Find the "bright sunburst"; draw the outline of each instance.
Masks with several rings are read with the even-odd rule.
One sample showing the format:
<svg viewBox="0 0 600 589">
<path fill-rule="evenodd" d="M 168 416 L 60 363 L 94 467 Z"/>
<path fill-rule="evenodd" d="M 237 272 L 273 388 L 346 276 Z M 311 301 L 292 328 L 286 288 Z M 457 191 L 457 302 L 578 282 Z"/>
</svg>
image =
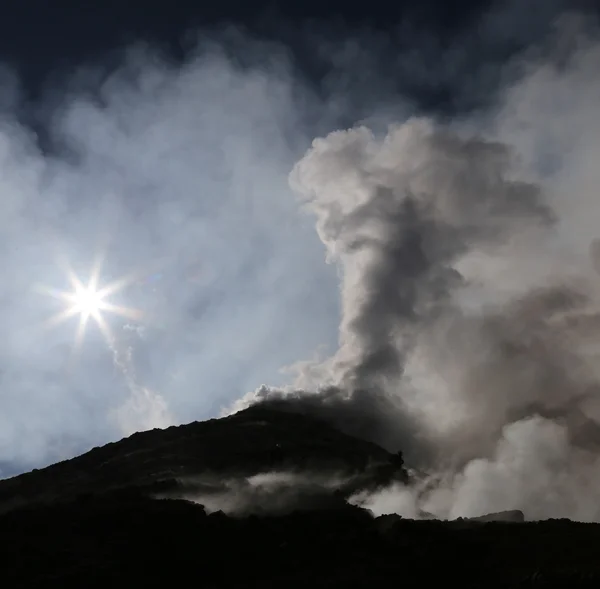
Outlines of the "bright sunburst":
<svg viewBox="0 0 600 589">
<path fill-rule="evenodd" d="M 121 290 L 136 278 L 132 276 L 123 278 L 99 288 L 99 279 L 101 267 L 101 260 L 98 260 L 92 269 L 90 281 L 85 285 L 77 276 L 69 265 L 63 261 L 61 265 L 66 272 L 71 287 L 71 291 L 61 291 L 46 287 L 41 287 L 41 291 L 65 302 L 66 308 L 53 317 L 46 323 L 46 327 L 53 327 L 75 316 L 79 316 L 79 321 L 75 341 L 75 349 L 80 347 L 89 319 L 92 318 L 100 329 L 110 346 L 112 346 L 113 338 L 108 325 L 103 316 L 104 312 L 113 313 L 132 320 L 137 320 L 141 319 L 141 313 L 136 309 L 116 305 L 110 302 L 107 297 Z"/>
<path fill-rule="evenodd" d="M 92 286 L 84 287 L 80 287 L 78 286 L 75 291 L 66 297 L 72 302 L 72 306 L 74 313 L 80 313 L 83 317 L 88 317 L 91 315 L 98 321 L 100 315 L 100 311 L 106 308 L 106 307 L 103 301 L 103 293 L 95 290 Z"/>
</svg>

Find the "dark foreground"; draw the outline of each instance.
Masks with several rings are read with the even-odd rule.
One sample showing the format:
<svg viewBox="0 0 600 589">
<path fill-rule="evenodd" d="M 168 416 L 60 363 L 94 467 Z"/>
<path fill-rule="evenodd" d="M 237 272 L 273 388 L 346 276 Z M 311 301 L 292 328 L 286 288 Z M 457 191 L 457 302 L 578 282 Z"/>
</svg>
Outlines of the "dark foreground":
<svg viewBox="0 0 600 589">
<path fill-rule="evenodd" d="M 374 517 L 368 512 L 345 502 L 356 490 L 376 488 L 407 477 L 400 458 L 372 444 L 345 435 L 315 419 L 254 408 L 224 419 L 138 434 L 45 469 L 0 482 L 0 588 L 176 587 L 219 588 L 353 588 L 446 586 L 456 582 L 460 588 L 557 587 L 565 588 L 600 587 L 600 525 L 556 520 L 537 523 L 479 523 L 400 520 L 397 516 Z M 232 477 L 239 481 L 261 472 L 309 472 L 315 481 L 325 473 L 345 473 L 346 481 L 334 488 L 281 484 L 258 496 L 245 485 L 227 486 Z M 173 498 L 191 493 L 237 500 L 236 517 L 218 512 L 209 515 L 200 504 Z"/>
<path fill-rule="evenodd" d="M 179 500 L 113 499 L 85 499 L 74 503 L 13 511 L 0 518 L 0 543 L 2 547 L 3 587 L 243 587 L 418 587 L 425 583 L 457 583 L 460 588 L 533 587 L 600 587 L 600 526 L 555 520 L 541 523 L 512 524 L 490 523 L 459 529 L 447 523 L 431 521 L 398 521 L 389 527 L 385 517 L 376 519 L 357 507 L 293 513 L 276 517 L 253 516 L 237 519 L 217 513 L 206 515 L 200 506 Z"/>
</svg>

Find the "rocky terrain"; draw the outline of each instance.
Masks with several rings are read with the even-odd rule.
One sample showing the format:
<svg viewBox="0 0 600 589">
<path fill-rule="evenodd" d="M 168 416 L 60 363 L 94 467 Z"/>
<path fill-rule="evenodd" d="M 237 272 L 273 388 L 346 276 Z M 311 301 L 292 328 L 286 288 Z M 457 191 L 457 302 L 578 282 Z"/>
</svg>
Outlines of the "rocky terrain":
<svg viewBox="0 0 600 589">
<path fill-rule="evenodd" d="M 357 491 L 374 488 L 407 478 L 400 455 L 391 454 L 375 445 L 344 434 L 311 417 L 255 406 L 230 417 L 140 433 L 56 465 L 0 482 L 0 534 L 3 587 L 133 587 L 156 586 L 201 587 L 384 587 L 456 582 L 463 587 L 597 587 L 600 582 L 600 562 L 597 558 L 600 526 L 560 520 L 520 523 L 521 513 L 450 522 L 406 520 L 394 515 L 377 517 L 345 500 Z"/>
</svg>

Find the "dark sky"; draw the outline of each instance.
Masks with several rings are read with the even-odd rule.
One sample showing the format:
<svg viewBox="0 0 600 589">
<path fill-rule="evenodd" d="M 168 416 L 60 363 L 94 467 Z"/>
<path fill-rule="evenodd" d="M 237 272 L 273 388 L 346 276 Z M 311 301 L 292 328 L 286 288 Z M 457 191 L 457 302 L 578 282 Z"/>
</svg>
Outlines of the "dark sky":
<svg viewBox="0 0 600 589">
<path fill-rule="evenodd" d="M 369 52 L 377 42 L 381 45 L 381 58 L 377 64 L 379 76 L 395 77 L 399 69 L 395 63 L 388 63 L 389 51 L 405 53 L 417 44 L 428 47 L 428 56 L 418 56 L 430 62 L 425 68 L 436 69 L 451 47 L 457 43 L 464 46 L 464 36 L 472 36 L 472 51 L 463 56 L 458 77 L 466 71 L 505 62 L 508 56 L 522 49 L 543 33 L 548 23 L 559 11 L 594 7 L 593 0 L 525 0 L 521 3 L 510 0 L 422 0 L 418 2 L 377 0 L 362 2 L 303 0 L 273 1 L 222 0 L 210 3 L 182 0 L 159 2 L 109 0 L 88 2 L 77 0 L 23 0 L 3 4 L 0 8 L 0 60 L 11 65 L 17 71 L 27 99 L 36 99 L 50 87 L 56 88 L 57 79 L 69 77 L 76 66 L 83 63 L 108 67 L 123 62 L 118 51 L 135 41 L 146 40 L 155 48 L 160 47 L 175 59 L 181 59 L 190 47 L 196 47 L 196 39 L 189 40 L 197 32 L 234 25 L 259 38 L 283 42 L 299 69 L 318 86 L 325 82 L 331 65 L 315 54 L 312 38 L 317 33 L 321 38 L 354 36 L 356 31 L 369 31 Z M 455 79 L 437 79 L 424 84 L 413 80 L 400 89 L 404 96 L 412 94 L 424 109 L 471 109 L 479 104 L 481 97 L 471 96 L 468 101 L 455 95 Z M 479 27 L 482 15 L 510 4 L 513 18 L 522 14 L 523 30 L 511 33 L 512 24 L 503 30 L 504 38 L 488 40 L 491 31 Z M 415 38 L 427 36 L 425 44 Z M 31 119 L 31 113 L 25 113 L 25 119 Z M 21 109 L 27 110 L 24 100 Z"/>
<path fill-rule="evenodd" d="M 122 1 L 110 0 L 90 2 L 75 0 L 25 0 L 3 4 L 0 10 L 0 58 L 17 66 L 34 91 L 51 72 L 85 60 L 101 58 L 105 53 L 134 40 L 144 39 L 163 44 L 176 53 L 181 51 L 182 41 L 189 30 L 234 23 L 259 34 L 293 42 L 294 30 L 310 27 L 311 22 L 335 22 L 339 25 L 391 30 L 407 19 L 436 33 L 459 29 L 491 2 L 479 0 L 460 0 L 408 2 L 389 2 L 381 0 L 363 2 L 300 0 L 281 2 L 226 0 L 211 3 L 182 0 L 167 2 Z"/>
<path fill-rule="evenodd" d="M 360 76 L 351 74 L 349 94 L 363 97 L 366 106 L 352 105 L 359 119 L 363 108 L 373 109 L 373 97 L 368 92 L 375 76 L 379 92 L 381 79 L 386 79 L 390 87 L 385 91 L 412 98 L 415 109 L 453 115 L 485 105 L 492 91 L 498 83 L 496 77 L 507 58 L 542 35 L 559 7 L 589 4 L 588 0 L 529 0 L 528 10 L 523 13 L 523 30 L 512 32 L 512 26 L 495 28 L 481 24 L 482 16 L 511 4 L 512 18 L 522 9 L 513 0 L 426 0 L 418 2 L 373 0 L 366 2 L 299 0 L 280 2 L 224 0 L 209 3 L 184 0 L 165 2 L 128 1 L 24 0 L 0 7 L 0 62 L 7 64 L 17 73 L 21 92 L 18 103 L 10 106 L 21 122 L 35 129 L 41 146 L 45 147 L 44 114 L 53 97 L 61 93 L 61 81 L 71 82 L 75 69 L 84 64 L 109 72 L 122 63 L 122 50 L 141 40 L 178 62 L 189 56 L 189 48 L 197 48 L 198 33 L 221 31 L 228 27 L 243 31 L 244 47 L 231 50 L 236 60 L 248 59 L 244 43 L 249 37 L 276 42 L 287 51 L 296 71 L 323 96 L 330 96 L 331 84 L 339 88 L 338 72 L 332 73 L 331 57 L 322 51 L 325 43 L 361 38 L 359 45 L 372 60 L 361 68 Z M 476 93 L 456 83 L 467 75 L 477 79 L 480 86 Z M 418 45 L 418 72 L 410 71 L 410 55 Z M 461 46 L 459 60 L 446 67 L 439 64 L 453 60 L 452 46 Z M 352 125 L 356 120 L 339 120 L 341 126 Z M 446 76 L 437 75 L 442 69 Z"/>
</svg>

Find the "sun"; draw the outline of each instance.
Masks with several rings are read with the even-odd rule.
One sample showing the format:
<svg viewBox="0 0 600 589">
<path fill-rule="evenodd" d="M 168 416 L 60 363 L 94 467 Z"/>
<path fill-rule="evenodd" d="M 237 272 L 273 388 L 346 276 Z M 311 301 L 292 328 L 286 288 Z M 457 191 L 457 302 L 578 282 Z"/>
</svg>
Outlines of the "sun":
<svg viewBox="0 0 600 589">
<path fill-rule="evenodd" d="M 107 298 L 137 279 L 134 274 L 115 281 L 100 288 L 99 283 L 101 268 L 101 258 L 93 266 L 87 285 L 83 283 L 66 261 L 62 260 L 61 265 L 65 271 L 71 287 L 70 291 L 63 291 L 41 286 L 38 290 L 64 302 L 65 308 L 46 322 L 46 327 L 53 327 L 73 317 L 79 317 L 75 341 L 75 350 L 81 345 L 84 334 L 90 318 L 92 318 L 104 336 L 110 348 L 114 340 L 107 322 L 104 317 L 104 313 L 112 313 L 131 320 L 140 320 L 142 315 L 139 310 L 114 304 Z"/>
<path fill-rule="evenodd" d="M 91 314 L 97 321 L 101 310 L 107 308 L 103 301 L 104 296 L 102 292 L 96 290 L 92 287 L 88 286 L 89 287 L 78 287 L 74 292 L 67 296 L 72 302 L 74 313 L 78 313 L 88 318 Z"/>
</svg>

